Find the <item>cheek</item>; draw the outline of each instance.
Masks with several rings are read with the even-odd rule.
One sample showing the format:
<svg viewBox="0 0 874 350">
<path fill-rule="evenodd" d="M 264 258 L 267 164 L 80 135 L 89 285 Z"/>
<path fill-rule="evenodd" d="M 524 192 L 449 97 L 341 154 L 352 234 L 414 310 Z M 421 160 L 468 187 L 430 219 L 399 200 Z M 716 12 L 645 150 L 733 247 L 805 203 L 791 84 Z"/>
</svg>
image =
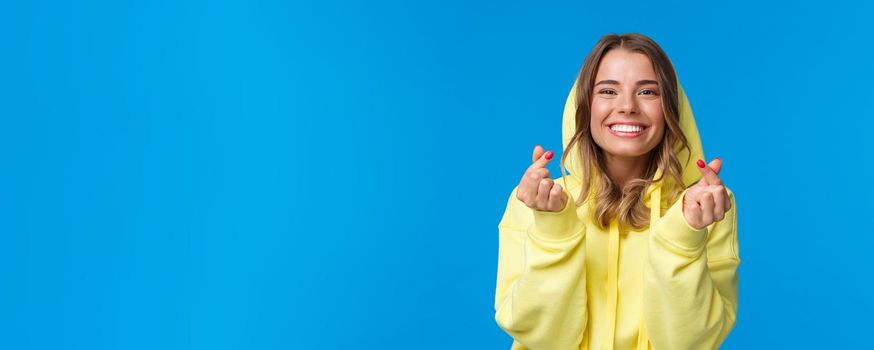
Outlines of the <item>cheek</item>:
<svg viewBox="0 0 874 350">
<path fill-rule="evenodd" d="M 657 101 L 646 101 L 649 103 L 642 103 L 641 106 L 642 112 L 646 115 L 653 121 L 659 120 L 663 121 L 664 117 L 664 112 L 661 107 L 661 103 Z"/>
<path fill-rule="evenodd" d="M 665 125 L 664 115 L 660 104 L 653 104 L 646 107 L 644 113 L 648 116 L 649 121 L 651 125 L 655 126 L 656 136 L 660 137 L 664 131 Z"/>
<path fill-rule="evenodd" d="M 593 129 L 599 128 L 609 113 L 610 109 L 605 103 L 601 102 L 599 103 L 597 100 L 592 103 L 591 112 L 590 127 Z"/>
<path fill-rule="evenodd" d="M 590 128 L 591 136 L 595 143 L 596 144 L 601 147 L 605 147 L 604 142 L 604 138 L 607 136 L 604 136 L 605 131 L 602 125 L 609 112 L 609 109 L 603 107 L 593 103 L 591 111 Z"/>
<path fill-rule="evenodd" d="M 658 127 L 654 130 L 655 132 L 653 136 L 653 143 L 656 144 L 663 139 L 666 128 L 666 125 L 662 122 L 661 122 Z"/>
<path fill-rule="evenodd" d="M 664 137 L 666 130 L 667 126 L 664 119 L 658 119 L 657 121 L 653 121 L 653 133 L 651 141 L 653 147 L 659 143 Z"/>
</svg>

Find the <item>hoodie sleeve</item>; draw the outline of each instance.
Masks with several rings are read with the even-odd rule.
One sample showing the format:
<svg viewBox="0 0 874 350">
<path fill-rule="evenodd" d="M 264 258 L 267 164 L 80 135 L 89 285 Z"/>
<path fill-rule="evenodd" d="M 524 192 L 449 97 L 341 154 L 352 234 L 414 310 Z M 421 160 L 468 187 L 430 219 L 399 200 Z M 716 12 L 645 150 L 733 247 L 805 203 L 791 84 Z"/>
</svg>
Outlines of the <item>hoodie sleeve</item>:
<svg viewBox="0 0 874 350">
<path fill-rule="evenodd" d="M 738 288 L 737 270 L 740 263 L 737 245 L 737 223 L 735 198 L 731 191 L 727 191 L 731 202 L 731 208 L 722 220 L 698 231 L 687 224 L 682 211 L 682 199 L 677 201 L 655 225 L 653 233 L 649 238 L 649 256 L 644 278 L 644 316 L 648 335 L 653 349 L 716 349 L 721 345 L 735 325 L 737 312 Z"/>
<path fill-rule="evenodd" d="M 530 209 L 516 198 L 516 188 L 511 195 L 499 226 L 499 255 L 495 303 L 495 319 L 498 325 L 518 343 L 529 349 L 549 349 L 554 350 L 577 349 L 582 340 L 587 321 L 585 259 L 585 226 L 579 218 L 572 199 L 561 212 L 547 212 Z"/>
</svg>

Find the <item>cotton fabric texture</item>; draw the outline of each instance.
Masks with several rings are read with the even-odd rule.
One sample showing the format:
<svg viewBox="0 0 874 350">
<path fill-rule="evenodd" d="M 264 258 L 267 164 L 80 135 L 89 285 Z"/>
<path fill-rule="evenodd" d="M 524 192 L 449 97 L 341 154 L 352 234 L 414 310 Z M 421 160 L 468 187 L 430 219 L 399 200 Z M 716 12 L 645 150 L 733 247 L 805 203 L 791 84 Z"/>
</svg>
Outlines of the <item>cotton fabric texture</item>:
<svg viewBox="0 0 874 350">
<path fill-rule="evenodd" d="M 726 188 L 731 201 L 731 208 L 722 220 L 700 230 L 692 228 L 685 220 L 682 210 L 682 198 L 686 190 L 672 203 L 668 202 L 661 182 L 646 189 L 644 200 L 651 209 L 650 226 L 640 231 L 621 232 L 615 219 L 605 231 L 593 222 L 590 201 L 577 208 L 573 202 L 582 187 L 582 174 L 576 149 L 566 163 L 569 174 L 556 179 L 570 196 L 567 206 L 559 213 L 532 210 L 516 198 L 516 188 L 511 193 L 499 225 L 499 256 L 495 297 L 495 321 L 513 339 L 512 350 L 615 349 L 716 349 L 722 344 L 735 325 L 737 316 L 739 255 L 737 233 L 737 207 L 733 193 Z M 679 86 L 680 124 L 692 151 L 680 153 L 678 159 L 684 165 L 683 186 L 687 188 L 702 178 L 694 162 L 705 157 L 695 121 L 685 93 Z M 575 130 L 576 82 L 567 99 L 563 116 L 563 144 L 565 149 Z"/>
</svg>

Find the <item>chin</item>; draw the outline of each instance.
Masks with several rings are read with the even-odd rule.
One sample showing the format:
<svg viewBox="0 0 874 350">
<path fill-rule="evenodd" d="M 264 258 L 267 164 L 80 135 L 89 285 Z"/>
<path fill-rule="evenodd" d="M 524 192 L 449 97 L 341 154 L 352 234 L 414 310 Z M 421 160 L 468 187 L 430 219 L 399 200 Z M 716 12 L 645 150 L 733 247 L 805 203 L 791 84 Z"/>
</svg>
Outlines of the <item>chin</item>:
<svg viewBox="0 0 874 350">
<path fill-rule="evenodd" d="M 627 158 L 639 157 L 647 155 L 653 149 L 632 148 L 624 147 L 617 147 L 619 148 L 604 149 L 608 154 L 613 156 L 620 157 L 629 157 Z"/>
<path fill-rule="evenodd" d="M 643 156 L 647 154 L 647 152 L 607 152 L 611 155 L 616 157 L 631 158 L 635 158 Z"/>
</svg>

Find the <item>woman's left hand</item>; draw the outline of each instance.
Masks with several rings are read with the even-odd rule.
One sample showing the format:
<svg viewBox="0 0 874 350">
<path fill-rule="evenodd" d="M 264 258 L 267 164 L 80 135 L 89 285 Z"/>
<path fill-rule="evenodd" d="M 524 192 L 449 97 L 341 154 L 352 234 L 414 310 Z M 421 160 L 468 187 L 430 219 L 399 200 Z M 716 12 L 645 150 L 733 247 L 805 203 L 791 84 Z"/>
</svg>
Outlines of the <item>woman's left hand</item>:
<svg viewBox="0 0 874 350">
<path fill-rule="evenodd" d="M 684 216 L 688 224 L 692 227 L 700 230 L 715 222 L 724 219 L 726 212 L 731 209 L 731 202 L 727 192 L 721 180 L 718 175 L 721 169 L 722 161 L 718 158 L 714 158 L 706 167 L 702 160 L 698 160 L 697 166 L 702 173 L 702 179 L 700 180 L 687 191 L 683 199 L 683 210 Z"/>
</svg>

